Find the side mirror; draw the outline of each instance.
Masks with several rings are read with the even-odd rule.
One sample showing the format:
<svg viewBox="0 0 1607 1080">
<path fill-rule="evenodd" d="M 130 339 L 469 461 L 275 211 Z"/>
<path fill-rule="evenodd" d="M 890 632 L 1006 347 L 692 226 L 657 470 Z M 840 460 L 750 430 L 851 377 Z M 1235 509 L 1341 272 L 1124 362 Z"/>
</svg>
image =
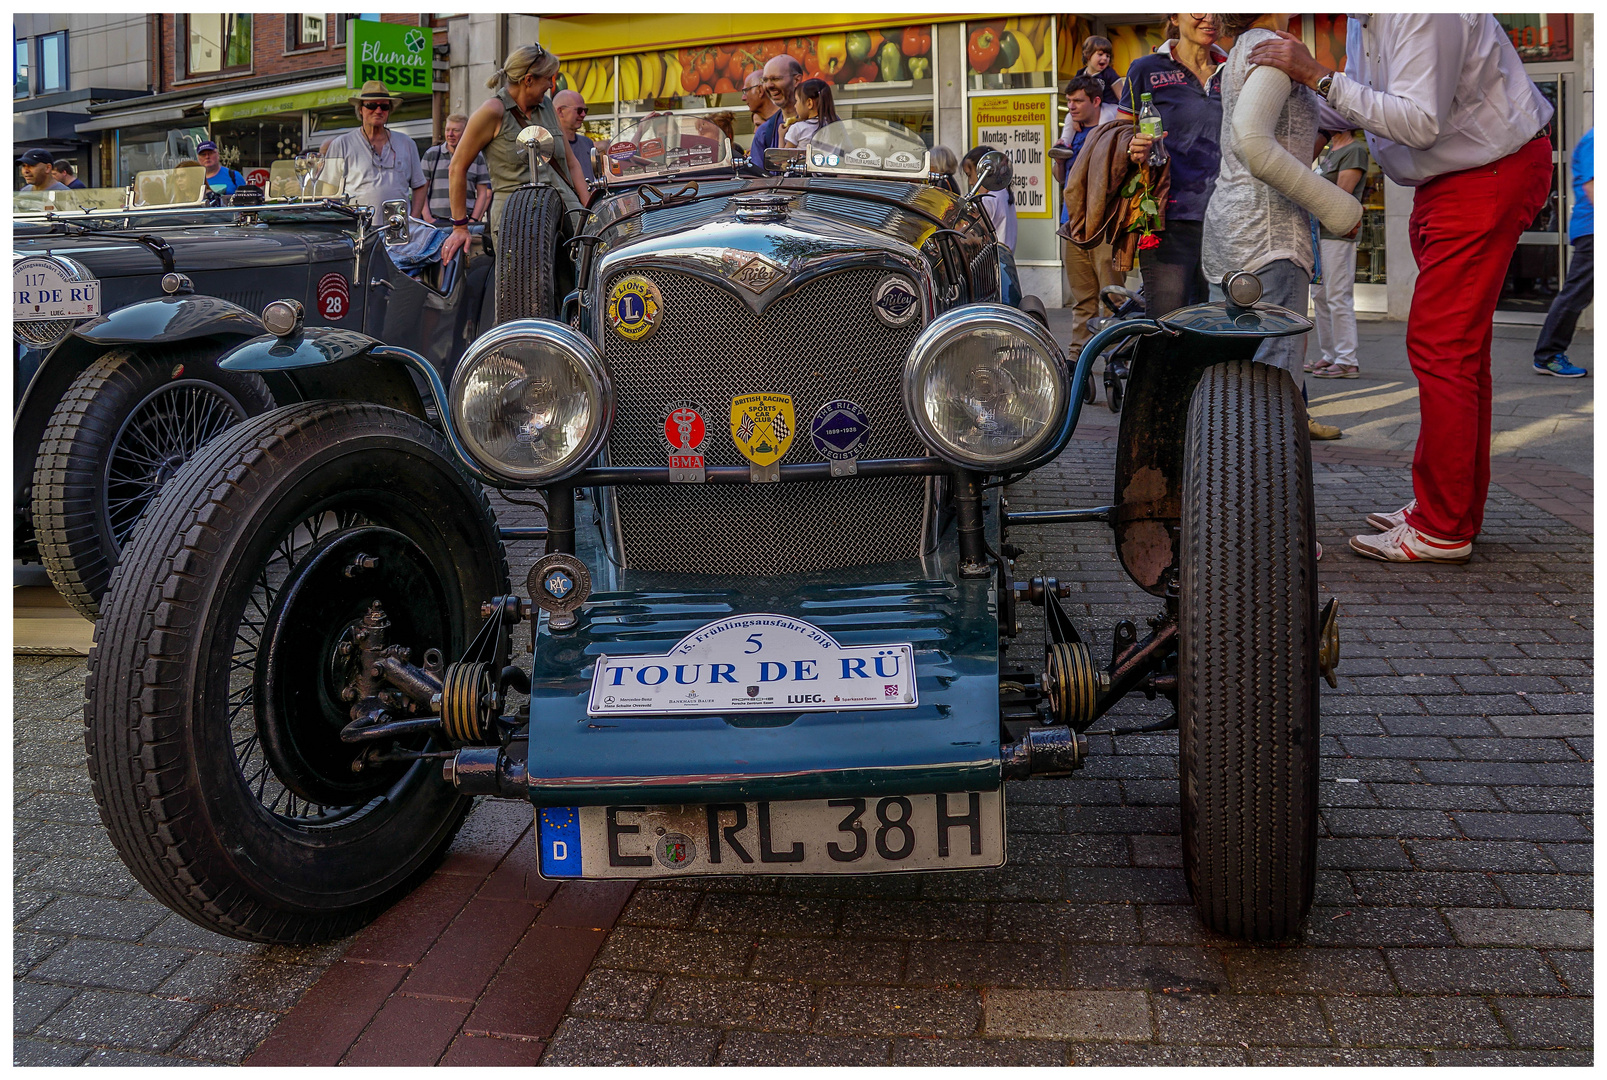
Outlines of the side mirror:
<svg viewBox="0 0 1607 1080">
<path fill-rule="evenodd" d="M 1263 286 L 1257 275 L 1246 270 L 1231 271 L 1224 276 L 1221 285 L 1227 301 L 1227 308 L 1231 311 L 1248 309 L 1260 300 L 1263 292 Z"/>
<path fill-rule="evenodd" d="M 386 245 L 406 244 L 410 238 L 410 207 L 406 200 L 396 199 L 383 202 L 381 207 L 380 223 Z"/>
<path fill-rule="evenodd" d="M 764 159 L 766 170 L 772 172 L 780 172 L 790 168 L 798 167 L 803 164 L 805 152 L 803 148 L 790 147 L 775 147 L 765 150 Z"/>
<path fill-rule="evenodd" d="M 541 125 L 530 125 L 521 130 L 516 137 L 516 143 L 528 156 L 532 179 L 534 179 L 542 160 L 551 161 L 553 157 L 555 144 L 554 135 Z"/>
<path fill-rule="evenodd" d="M 982 188 L 993 193 L 1009 186 L 1013 177 L 1013 168 L 1007 156 L 1002 152 L 995 150 L 984 154 L 977 163 L 977 181 L 967 195 L 967 199 L 974 198 Z"/>
</svg>

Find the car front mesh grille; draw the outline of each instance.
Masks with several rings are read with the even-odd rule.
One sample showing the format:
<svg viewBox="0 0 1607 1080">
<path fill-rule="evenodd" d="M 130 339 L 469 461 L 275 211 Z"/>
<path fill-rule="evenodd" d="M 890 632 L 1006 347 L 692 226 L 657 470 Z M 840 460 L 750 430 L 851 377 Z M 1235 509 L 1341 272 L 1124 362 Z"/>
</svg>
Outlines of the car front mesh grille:
<svg viewBox="0 0 1607 1080">
<path fill-rule="evenodd" d="M 668 450 L 662 428 L 670 403 L 689 399 L 700 406 L 708 428 L 702 448 L 709 465 L 747 465 L 729 433 L 730 402 L 736 396 L 762 391 L 793 396 L 798 430 L 782 465 L 822 461 L 810 439 L 810 421 L 821 404 L 844 397 L 864 408 L 872 429 L 867 458 L 924 457 L 925 451 L 908 422 L 902 402 L 902 368 L 909 349 L 922 327 L 919 319 L 902 328 L 886 327 L 874 313 L 870 297 L 887 270 L 857 267 L 814 279 L 758 316 L 731 291 L 690 275 L 655 267 L 624 270 L 650 277 L 662 292 L 663 312 L 655 333 L 634 343 L 605 328 L 603 334 L 617 402 L 609 448 L 611 464 L 666 466 Z M 760 575 L 860 565 L 911 556 L 919 552 L 926 486 L 924 477 L 886 477 L 802 483 L 620 487 L 615 490 L 625 562 L 634 569 Z M 604 282 L 604 296 L 618 278 Z"/>
</svg>

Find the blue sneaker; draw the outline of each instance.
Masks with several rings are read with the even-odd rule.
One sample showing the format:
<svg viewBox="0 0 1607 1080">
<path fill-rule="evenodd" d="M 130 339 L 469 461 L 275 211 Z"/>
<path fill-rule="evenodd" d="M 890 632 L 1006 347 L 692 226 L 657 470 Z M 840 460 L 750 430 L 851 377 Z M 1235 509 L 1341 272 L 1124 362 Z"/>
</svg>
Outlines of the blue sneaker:
<svg viewBox="0 0 1607 1080">
<path fill-rule="evenodd" d="M 1534 361 L 1534 371 L 1538 374 L 1547 374 L 1563 378 L 1574 378 L 1585 377 L 1588 373 L 1587 369 L 1573 365 L 1565 354 L 1555 354 L 1546 362 Z"/>
</svg>

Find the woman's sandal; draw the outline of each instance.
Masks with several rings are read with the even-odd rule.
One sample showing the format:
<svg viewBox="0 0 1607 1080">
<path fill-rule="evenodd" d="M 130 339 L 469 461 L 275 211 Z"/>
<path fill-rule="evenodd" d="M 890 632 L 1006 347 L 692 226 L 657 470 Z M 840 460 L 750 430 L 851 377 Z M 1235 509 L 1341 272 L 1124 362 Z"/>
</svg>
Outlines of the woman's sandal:
<svg viewBox="0 0 1607 1080">
<path fill-rule="evenodd" d="M 1359 365 L 1333 364 L 1323 364 L 1311 370 L 1312 376 L 1316 378 L 1331 379 L 1337 378 L 1352 379 L 1359 377 Z"/>
</svg>

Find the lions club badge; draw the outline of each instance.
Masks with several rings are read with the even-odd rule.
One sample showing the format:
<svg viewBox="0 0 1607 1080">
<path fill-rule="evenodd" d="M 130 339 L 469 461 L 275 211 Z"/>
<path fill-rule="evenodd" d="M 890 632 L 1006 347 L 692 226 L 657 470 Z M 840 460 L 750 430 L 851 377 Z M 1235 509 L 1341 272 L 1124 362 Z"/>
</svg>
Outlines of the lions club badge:
<svg viewBox="0 0 1607 1080">
<path fill-rule="evenodd" d="M 796 428 L 793 399 L 787 394 L 756 393 L 732 398 L 730 420 L 732 437 L 740 453 L 749 461 L 752 482 L 775 482 L 780 480 L 779 462 L 792 445 Z"/>
<path fill-rule="evenodd" d="M 668 464 L 670 482 L 675 483 L 703 483 L 706 477 L 705 458 L 701 450 L 706 434 L 706 424 L 702 414 L 696 406 L 685 402 L 670 406 L 664 421 L 664 435 L 669 447 Z"/>
<path fill-rule="evenodd" d="M 663 309 L 661 293 L 653 282 L 641 275 L 629 275 L 616 281 L 609 293 L 606 306 L 607 320 L 614 331 L 628 340 L 638 342 L 650 336 L 655 330 Z"/>
</svg>

